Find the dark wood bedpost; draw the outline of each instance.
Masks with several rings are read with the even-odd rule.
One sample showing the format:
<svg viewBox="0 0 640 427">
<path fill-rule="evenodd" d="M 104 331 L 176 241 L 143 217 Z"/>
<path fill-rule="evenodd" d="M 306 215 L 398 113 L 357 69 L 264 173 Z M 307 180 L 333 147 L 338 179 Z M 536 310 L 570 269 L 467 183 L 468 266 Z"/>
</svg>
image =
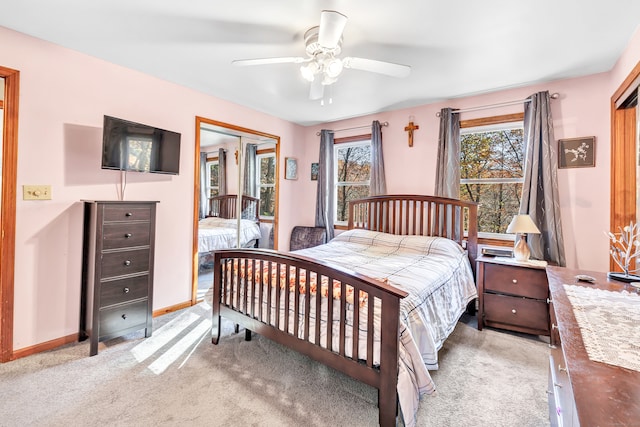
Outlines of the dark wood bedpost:
<svg viewBox="0 0 640 427">
<path fill-rule="evenodd" d="M 398 334 L 399 328 L 399 314 L 400 298 L 389 295 L 382 298 L 381 333 L 380 364 L 380 379 L 378 399 L 379 411 L 379 424 L 383 427 L 396 425 L 397 405 L 397 386 L 399 353 L 398 349 L 399 345 L 399 338 Z"/>
<path fill-rule="evenodd" d="M 478 241 L 477 232 L 478 228 L 477 217 L 477 211 L 478 207 L 476 203 L 469 202 L 467 205 L 468 209 L 468 230 L 467 247 L 468 255 L 470 260 L 471 268 L 475 276 L 477 253 L 478 255 Z"/>
<path fill-rule="evenodd" d="M 222 283 L 222 273 L 225 269 L 222 267 L 218 268 L 222 262 L 220 253 L 214 251 L 214 268 L 213 270 L 214 280 L 212 304 L 212 326 L 211 328 L 212 344 L 218 344 L 221 332 L 221 322 L 220 307 Z"/>
</svg>

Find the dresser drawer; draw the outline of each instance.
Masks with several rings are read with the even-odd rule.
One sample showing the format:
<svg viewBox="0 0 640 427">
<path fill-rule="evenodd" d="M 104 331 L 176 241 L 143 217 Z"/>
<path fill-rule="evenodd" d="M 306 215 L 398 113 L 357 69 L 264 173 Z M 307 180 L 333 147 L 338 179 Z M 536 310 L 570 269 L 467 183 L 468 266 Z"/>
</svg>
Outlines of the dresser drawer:
<svg viewBox="0 0 640 427">
<path fill-rule="evenodd" d="M 484 293 L 484 323 L 496 323 L 517 326 L 525 329 L 549 332 L 549 323 L 546 299 L 545 301 L 503 295 Z"/>
<path fill-rule="evenodd" d="M 103 218 L 104 222 L 123 221 L 149 221 L 151 217 L 151 208 L 149 205 L 137 204 L 119 204 L 115 205 L 104 205 Z"/>
<path fill-rule="evenodd" d="M 112 305 L 119 304 L 138 299 L 148 297 L 149 277 L 148 273 L 140 276 L 131 277 L 123 279 L 101 282 L 100 289 L 100 308 Z"/>
<path fill-rule="evenodd" d="M 100 310 L 100 318 L 99 322 L 100 328 L 100 338 L 114 335 L 118 335 L 127 330 L 135 330 L 135 328 L 141 329 L 146 327 L 148 311 L 148 302 L 146 299 L 128 304 L 119 305 Z"/>
<path fill-rule="evenodd" d="M 578 426 L 579 424 L 572 388 L 561 347 L 556 348 L 552 348 L 550 356 L 548 390 L 549 417 L 552 426 Z"/>
<path fill-rule="evenodd" d="M 112 223 L 104 224 L 103 229 L 103 250 L 141 246 L 148 246 L 150 237 L 150 223 L 146 222 L 140 223 Z"/>
<path fill-rule="evenodd" d="M 149 272 L 149 257 L 150 251 L 147 247 L 143 249 L 125 250 L 114 252 L 102 253 L 102 278 L 106 278 L 145 272 Z"/>
<path fill-rule="evenodd" d="M 485 263 L 484 272 L 484 288 L 485 290 L 538 299 L 546 300 L 548 296 L 548 288 L 545 270 L 519 268 L 503 265 Z"/>
</svg>

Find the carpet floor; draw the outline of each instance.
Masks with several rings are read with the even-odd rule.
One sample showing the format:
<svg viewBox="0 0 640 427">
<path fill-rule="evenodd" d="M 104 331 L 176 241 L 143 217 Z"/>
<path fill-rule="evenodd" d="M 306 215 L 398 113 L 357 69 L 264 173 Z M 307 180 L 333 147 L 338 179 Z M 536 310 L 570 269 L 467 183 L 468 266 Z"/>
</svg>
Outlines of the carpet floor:
<svg viewBox="0 0 640 427">
<path fill-rule="evenodd" d="M 251 342 L 244 341 L 244 330 L 236 334 L 231 323 L 223 322 L 223 337 L 217 347 L 210 343 L 210 308 L 205 302 L 155 319 L 153 336 L 145 340 L 141 332 L 101 344 L 97 356 L 89 357 L 89 342 L 76 343 L 0 365 L 0 426 L 294 426 L 377 426 L 376 390 L 260 336 L 255 336 Z M 431 372 L 438 389 L 435 395 L 423 397 L 417 419 L 418 426 L 549 426 L 546 398 L 548 354 L 548 341 L 542 338 L 476 328 L 475 317 L 464 316 L 440 352 L 440 370 Z"/>
</svg>

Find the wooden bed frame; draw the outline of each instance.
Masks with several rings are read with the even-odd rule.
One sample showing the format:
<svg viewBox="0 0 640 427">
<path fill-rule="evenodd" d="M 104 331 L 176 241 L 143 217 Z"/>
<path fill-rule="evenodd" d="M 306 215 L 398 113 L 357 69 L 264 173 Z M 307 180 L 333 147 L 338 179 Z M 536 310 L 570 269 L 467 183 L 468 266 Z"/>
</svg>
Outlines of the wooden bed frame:
<svg viewBox="0 0 640 427">
<path fill-rule="evenodd" d="M 237 195 L 220 195 L 209 198 L 209 217 L 218 217 L 228 219 L 237 218 Z M 260 199 L 242 194 L 241 205 L 242 219 L 250 219 L 259 222 L 260 204 Z"/>
<path fill-rule="evenodd" d="M 219 343 L 222 316 L 245 328 L 275 341 L 378 389 L 379 423 L 383 426 L 395 426 L 397 410 L 398 339 L 400 299 L 408 296 L 405 292 L 378 280 L 302 256 L 274 251 L 246 249 L 214 251 L 214 286 L 212 308 L 212 343 Z M 466 247 L 473 269 L 477 252 L 477 204 L 439 197 L 412 195 L 387 195 L 372 197 L 351 202 L 349 208 L 349 228 L 359 228 L 401 235 L 441 236 L 452 239 Z M 326 299 L 327 324 L 332 324 L 333 320 L 340 320 L 338 347 L 326 348 L 320 345 L 320 322 L 316 322 L 312 330 L 309 325 L 310 298 L 300 297 L 309 294 L 309 280 L 299 280 L 314 273 L 319 277 L 326 277 L 329 283 L 341 283 L 339 319 L 334 319 L 333 306 L 336 302 L 331 298 Z M 295 292 L 288 292 L 270 280 L 264 286 L 254 286 L 253 280 L 246 281 L 239 277 L 238 270 L 250 268 L 260 271 L 266 266 L 272 272 L 280 271 L 281 265 L 295 274 Z M 360 319 L 359 310 L 353 310 L 353 326 L 346 325 L 346 287 L 352 287 L 355 295 L 367 294 L 366 305 L 367 312 L 366 321 Z M 373 363 L 373 312 L 374 300 L 381 302 L 380 360 L 378 366 Z M 345 340 L 346 328 L 352 328 L 353 344 L 348 357 Z M 366 355 L 359 356 L 358 339 L 366 339 Z M 295 322 L 290 327 L 289 312 L 296 318 L 303 313 L 305 323 Z M 359 336 L 360 323 L 366 323 L 367 337 Z M 271 314 L 272 294 L 276 313 L 285 308 L 283 316 Z M 321 298 L 315 298 L 315 313 L 321 312 Z M 247 298 L 248 293 L 259 300 L 258 308 Z M 327 330 L 327 342 L 332 344 L 332 329 Z M 234 264 L 243 268 L 231 268 Z M 315 337 L 313 344 L 309 337 Z M 280 302 L 284 297 L 284 307 Z M 304 339 L 297 338 L 301 333 Z"/>
</svg>

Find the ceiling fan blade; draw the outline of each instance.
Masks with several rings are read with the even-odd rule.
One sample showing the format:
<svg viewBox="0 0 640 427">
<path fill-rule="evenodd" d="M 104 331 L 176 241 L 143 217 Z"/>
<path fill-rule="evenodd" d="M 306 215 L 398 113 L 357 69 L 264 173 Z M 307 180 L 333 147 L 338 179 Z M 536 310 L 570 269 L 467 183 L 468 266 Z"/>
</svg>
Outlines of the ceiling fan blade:
<svg viewBox="0 0 640 427">
<path fill-rule="evenodd" d="M 249 59 L 233 60 L 232 64 L 236 66 L 244 66 L 263 65 L 267 64 L 288 63 L 302 63 L 310 60 L 305 58 L 299 57 L 277 57 L 273 58 L 267 58 Z"/>
<path fill-rule="evenodd" d="M 321 15 L 318 38 L 318 44 L 322 47 L 330 50 L 335 49 L 338 45 L 342 36 L 348 17 L 338 12 L 329 10 L 323 10 Z"/>
<path fill-rule="evenodd" d="M 352 57 L 343 58 L 343 65 L 344 67 L 383 74 L 394 77 L 406 77 L 410 74 L 411 68 L 410 66 L 376 60 Z"/>
<path fill-rule="evenodd" d="M 311 100 L 315 100 L 322 99 L 324 95 L 324 86 L 322 83 L 322 79 L 318 76 L 317 75 L 313 82 L 311 82 L 309 99 Z"/>
</svg>

